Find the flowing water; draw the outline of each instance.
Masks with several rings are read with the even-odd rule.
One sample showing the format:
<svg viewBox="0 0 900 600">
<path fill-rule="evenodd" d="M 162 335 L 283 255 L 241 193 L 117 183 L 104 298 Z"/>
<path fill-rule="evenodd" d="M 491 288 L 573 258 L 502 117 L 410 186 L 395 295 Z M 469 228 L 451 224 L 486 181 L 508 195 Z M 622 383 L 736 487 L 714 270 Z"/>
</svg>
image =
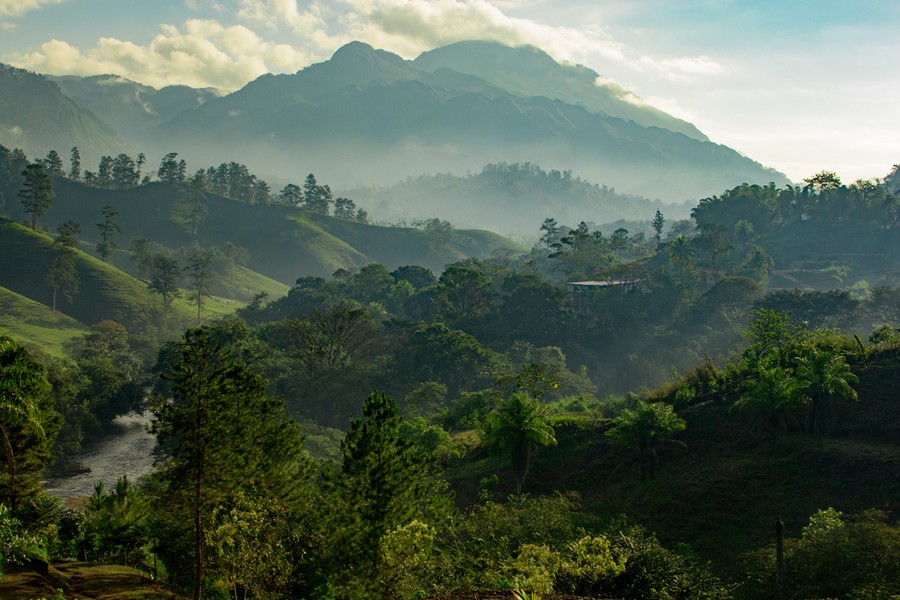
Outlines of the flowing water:
<svg viewBox="0 0 900 600">
<path fill-rule="evenodd" d="M 152 451 L 156 444 L 155 438 L 145 430 L 150 419 L 149 415 L 132 413 L 114 419 L 114 430 L 100 439 L 75 460 L 88 471 L 73 475 L 47 479 L 44 483 L 48 492 L 58 497 L 65 498 L 91 495 L 96 481 L 103 481 L 107 489 L 114 485 L 119 477 L 125 475 L 133 482 L 143 475 L 150 473 L 153 467 Z"/>
</svg>

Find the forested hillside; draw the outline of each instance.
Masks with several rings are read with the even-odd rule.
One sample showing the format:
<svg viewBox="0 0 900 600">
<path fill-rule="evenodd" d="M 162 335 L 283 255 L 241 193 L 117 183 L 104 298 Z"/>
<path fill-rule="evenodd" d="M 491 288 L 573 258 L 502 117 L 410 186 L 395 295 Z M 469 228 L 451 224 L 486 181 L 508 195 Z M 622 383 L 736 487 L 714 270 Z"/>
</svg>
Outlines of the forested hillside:
<svg viewBox="0 0 900 600">
<path fill-rule="evenodd" d="M 9 218 L 0 223 L 0 301 L 23 317 L 0 335 L 0 423 L 6 469 L 0 470 L 1 566 L 48 573 L 56 560 L 124 564 L 151 574 L 178 595 L 329 599 L 444 598 L 484 589 L 554 598 L 770 598 L 777 583 L 783 597 L 889 598 L 900 592 L 900 533 L 893 503 L 898 494 L 900 299 L 897 197 L 882 181 L 843 184 L 832 173 L 819 173 L 800 186 L 740 185 L 698 202 L 688 221 L 656 209 L 640 221 L 641 230 L 545 217 L 534 228 L 539 240 L 527 250 L 489 232 L 457 229 L 438 217 L 392 226 L 371 225 L 363 200 L 337 196 L 313 174 L 276 192 L 239 162 L 188 171 L 186 161 L 170 152 L 154 172 L 126 154 L 102 158 L 97 170 L 64 168 L 57 152 L 32 162 L 21 152 L 0 148 L 0 184 Z M 103 483 L 71 510 L 43 490 L 44 469 L 79 470 L 78 453 L 113 428 L 117 415 L 146 410 L 161 459 L 147 478 Z M 613 201 L 628 201 L 579 179 L 527 166 L 495 166 L 465 180 L 433 178 L 463 187 L 521 182 L 576 189 Z M 775 565 L 771 525 L 780 516 L 784 525 L 786 567 Z M 27 576 L 0 583 L 0 595 L 21 594 Z M 60 569 L 66 599 L 85 589 Z"/>
</svg>

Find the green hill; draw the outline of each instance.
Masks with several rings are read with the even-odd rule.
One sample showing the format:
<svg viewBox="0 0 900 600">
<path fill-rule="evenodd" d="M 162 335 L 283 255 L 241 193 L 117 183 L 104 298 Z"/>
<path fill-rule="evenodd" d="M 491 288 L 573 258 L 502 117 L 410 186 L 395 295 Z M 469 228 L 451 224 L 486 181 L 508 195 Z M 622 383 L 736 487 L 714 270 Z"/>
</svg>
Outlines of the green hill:
<svg viewBox="0 0 900 600">
<path fill-rule="evenodd" d="M 54 180 L 55 200 L 41 223 L 50 230 L 70 218 L 81 224 L 81 239 L 95 245 L 100 239 L 95 223 L 101 222 L 101 207 L 111 204 L 118 212 L 117 220 L 121 227 L 120 245 L 127 248 L 133 239 L 145 238 L 174 250 L 192 245 L 240 248 L 246 250 L 245 267 L 265 277 L 291 286 L 298 277 L 307 275 L 330 276 L 337 268 L 354 269 L 376 261 L 392 269 L 405 264 L 417 264 L 441 271 L 444 265 L 467 257 L 486 258 L 498 248 L 519 249 L 513 242 L 490 232 L 473 230 L 457 231 L 446 240 L 421 230 L 378 226 L 307 213 L 295 207 L 250 205 L 210 194 L 201 199 L 207 213 L 194 236 L 179 213 L 190 198 L 190 188 L 166 183 L 153 183 L 128 190 L 104 190 L 65 180 Z M 246 297 L 246 285 L 280 296 L 285 290 L 267 280 L 247 282 L 248 272 L 243 270 L 242 280 L 234 283 L 242 292 L 236 298 Z M 126 270 L 133 268 L 124 255 L 120 255 L 115 264 Z M 21 219 L 20 206 L 8 204 L 6 210 Z"/>
<path fill-rule="evenodd" d="M 59 312 L 55 312 L 48 307 L 0 286 L 0 334 L 7 335 L 26 345 L 34 345 L 55 356 L 64 355 L 63 344 L 67 341 L 89 331 L 85 325 Z"/>
<path fill-rule="evenodd" d="M 115 320 L 125 325 L 131 331 L 145 332 L 163 322 L 160 299 L 152 295 L 146 284 L 112 266 L 81 252 L 77 251 L 76 267 L 81 287 L 71 303 L 61 296 L 58 300 L 58 311 L 88 326 L 105 319 Z M 4 250 L 0 255 L 0 286 L 36 302 L 51 303 L 51 292 L 45 280 L 45 274 L 54 255 L 52 239 L 48 236 L 7 220 L 0 220 L 0 245 Z M 170 316 L 174 320 L 188 322 L 192 313 L 187 303 L 176 303 Z"/>
<path fill-rule="evenodd" d="M 678 414 L 687 421 L 687 429 L 676 438 L 684 445 L 672 444 L 661 450 L 654 478 L 640 481 L 637 458 L 628 450 L 611 445 L 604 434 L 610 422 L 566 417 L 556 423 L 558 446 L 537 451 L 526 485 L 526 492 L 538 495 L 569 491 L 579 491 L 586 511 L 606 519 L 623 515 L 654 530 L 667 547 L 683 546 L 732 580 L 742 575 L 738 555 L 770 543 L 775 519 L 782 517 L 787 537 L 797 537 L 813 511 L 829 507 L 851 513 L 871 508 L 896 512 L 896 501 L 900 496 L 900 406 L 895 389 L 900 377 L 900 353 L 897 349 L 871 352 L 866 362 L 853 367 L 860 379 L 858 403 L 844 405 L 835 420 L 838 426 L 831 437 L 778 433 L 764 427 L 754 427 L 747 415 L 730 411 L 730 402 L 720 394 L 699 395 L 690 405 L 675 406 Z M 474 502 L 479 481 L 500 470 L 501 498 L 515 490 L 507 460 L 483 455 L 450 471 L 451 479 L 463 504 Z M 667 402 L 674 402 L 674 390 L 664 396 Z"/>
</svg>

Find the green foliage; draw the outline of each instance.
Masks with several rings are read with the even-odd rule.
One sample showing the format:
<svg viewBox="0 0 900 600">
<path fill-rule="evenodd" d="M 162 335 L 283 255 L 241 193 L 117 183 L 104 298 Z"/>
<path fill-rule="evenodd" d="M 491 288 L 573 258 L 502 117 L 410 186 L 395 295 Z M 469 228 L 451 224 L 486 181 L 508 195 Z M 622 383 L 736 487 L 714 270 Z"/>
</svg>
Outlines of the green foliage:
<svg viewBox="0 0 900 600">
<path fill-rule="evenodd" d="M 284 505 L 275 498 L 251 496 L 239 490 L 227 503 L 217 506 L 210 517 L 212 524 L 208 539 L 210 549 L 209 562 L 213 586 L 235 597 L 239 597 L 239 591 L 257 597 L 277 597 L 293 578 L 293 568 L 289 548 L 292 541 Z"/>
<path fill-rule="evenodd" d="M 58 234 L 53 244 L 56 254 L 48 269 L 46 279 L 52 290 L 52 309 L 56 310 L 57 291 L 61 290 L 66 299 L 71 303 L 80 286 L 80 280 L 76 267 L 75 247 L 78 241 L 76 237 L 80 232 L 80 226 L 72 220 L 68 220 L 57 227 Z"/>
<path fill-rule="evenodd" d="M 857 394 L 852 385 L 858 383 L 858 378 L 852 373 L 851 369 L 843 355 L 827 348 L 812 348 L 805 354 L 797 358 L 795 393 L 799 399 L 810 407 L 810 421 L 809 428 L 812 433 L 828 433 L 831 429 L 831 415 L 834 403 L 840 400 L 857 400 Z"/>
<path fill-rule="evenodd" d="M 25 213 L 31 215 L 31 229 L 36 230 L 37 219 L 49 209 L 54 195 L 51 180 L 43 165 L 39 163 L 28 164 L 22 174 L 24 178 L 23 187 L 17 192 Z"/>
<path fill-rule="evenodd" d="M 450 511 L 449 498 L 441 485 L 431 475 L 433 459 L 429 453 L 403 437 L 400 431 L 401 421 L 393 398 L 374 391 L 364 402 L 362 417 L 353 419 L 341 445 L 342 461 L 340 473 L 335 475 L 334 490 L 329 499 L 328 542 L 319 558 L 319 566 L 340 597 L 370 598 L 379 597 L 379 562 L 387 559 L 392 571 L 386 576 L 401 587 L 412 585 L 409 572 L 404 573 L 405 565 L 415 571 L 408 563 L 419 559 L 397 553 L 398 537 L 422 537 L 429 526 L 444 519 Z M 420 550 L 427 546 L 425 534 Z M 387 554 L 381 549 L 388 542 Z"/>
<path fill-rule="evenodd" d="M 97 483 L 89 499 L 81 529 L 82 533 L 77 543 L 77 555 L 83 558 L 98 561 L 114 562 L 127 566 L 136 566 L 145 570 L 153 569 L 145 550 L 149 535 L 147 519 L 149 507 L 143 494 L 128 479 L 126 475 L 118 479 L 114 488 L 107 491 L 101 481 Z"/>
<path fill-rule="evenodd" d="M 656 450 L 664 441 L 686 428 L 686 422 L 678 416 L 670 405 L 658 402 L 652 403 L 640 401 L 634 410 L 624 409 L 619 417 L 615 418 L 605 435 L 618 443 L 638 451 L 640 458 L 640 471 L 642 480 L 652 477 L 657 456 Z"/>
<path fill-rule="evenodd" d="M 485 444 L 509 456 L 515 479 L 517 496 L 521 496 L 523 483 L 529 469 L 533 452 L 539 446 L 557 445 L 553 428 L 550 424 L 548 410 L 524 392 L 515 392 L 486 421 L 484 438 Z"/>
<path fill-rule="evenodd" d="M 50 459 L 49 451 L 59 427 L 58 416 L 52 409 L 52 401 L 47 393 L 49 386 L 44 368 L 11 338 L 0 336 L 0 435 L 6 470 L 0 480 L 0 502 L 8 504 L 14 514 L 22 502 L 37 493 L 40 489 L 40 474 Z"/>
<path fill-rule="evenodd" d="M 96 226 L 100 234 L 100 241 L 95 248 L 102 261 L 106 262 L 119 248 L 116 242 L 116 238 L 121 231 L 121 228 L 116 219 L 118 212 L 116 208 L 110 205 L 105 205 L 100 209 L 104 219 L 102 223 L 98 223 Z"/>
<path fill-rule="evenodd" d="M 3 580 L 5 570 L 8 565 L 20 564 L 27 559 L 40 555 L 38 538 L 27 530 L 21 521 L 14 516 L 8 507 L 0 502 L 0 581 Z"/>
<path fill-rule="evenodd" d="M 249 366 L 253 355 L 246 328 L 236 323 L 226 323 L 217 326 L 188 330 L 180 341 L 168 343 L 162 350 L 156 369 L 168 394 L 156 396 L 152 407 L 154 414 L 153 429 L 170 458 L 154 476 L 155 482 L 151 495 L 159 553 L 175 580 L 184 583 L 192 579 L 196 590 L 206 580 L 203 556 L 208 546 L 208 536 L 212 526 L 211 516 L 218 506 L 241 490 L 286 501 L 303 497 L 309 469 L 297 423 L 287 417 L 282 399 L 266 396 L 266 381 Z M 185 559 L 191 557 L 193 574 Z"/>
<path fill-rule="evenodd" d="M 786 576 L 783 597 L 787 600 L 806 598 L 847 598 L 858 599 L 895 598 L 900 592 L 900 528 L 890 523 L 886 514 L 875 509 L 852 515 L 847 515 L 828 507 L 811 515 L 799 539 L 785 539 L 785 556 Z M 768 598 L 775 583 L 775 549 L 770 546 L 752 552 L 745 557 L 749 578 L 742 591 L 744 596 L 750 598 Z"/>
</svg>

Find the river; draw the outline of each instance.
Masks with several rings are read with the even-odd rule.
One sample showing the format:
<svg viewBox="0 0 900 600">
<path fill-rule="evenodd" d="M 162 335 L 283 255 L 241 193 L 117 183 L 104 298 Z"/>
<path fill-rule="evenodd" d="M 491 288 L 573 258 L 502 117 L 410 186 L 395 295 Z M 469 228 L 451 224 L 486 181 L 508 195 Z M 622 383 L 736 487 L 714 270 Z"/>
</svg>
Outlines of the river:
<svg viewBox="0 0 900 600">
<path fill-rule="evenodd" d="M 103 481 L 107 489 L 115 485 L 118 478 L 125 474 L 133 482 L 152 471 L 153 467 L 153 458 L 151 454 L 156 444 L 156 438 L 145 430 L 150 418 L 148 414 L 132 413 L 117 417 L 114 421 L 114 429 L 88 448 L 76 460 L 86 471 L 78 474 L 47 479 L 44 483 L 46 489 L 50 494 L 62 498 L 92 495 L 96 481 Z"/>
</svg>

